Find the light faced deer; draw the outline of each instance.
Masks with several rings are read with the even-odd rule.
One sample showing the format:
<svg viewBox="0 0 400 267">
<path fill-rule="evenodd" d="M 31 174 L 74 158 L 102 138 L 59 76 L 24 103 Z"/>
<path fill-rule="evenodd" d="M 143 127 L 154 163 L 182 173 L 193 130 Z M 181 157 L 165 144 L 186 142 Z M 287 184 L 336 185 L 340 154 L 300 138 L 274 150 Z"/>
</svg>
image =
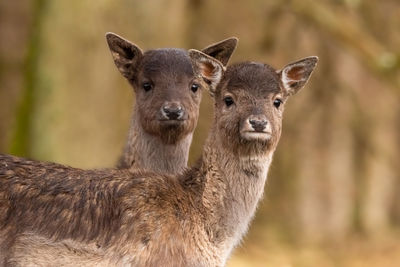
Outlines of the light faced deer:
<svg viewBox="0 0 400 267">
<path fill-rule="evenodd" d="M 106 38 L 115 63 L 120 72 L 129 82 L 134 89 L 136 99 L 127 142 L 117 166 L 121 168 L 129 168 L 133 170 L 141 169 L 164 173 L 176 174 L 183 171 L 187 166 L 190 145 L 192 140 L 193 133 L 197 124 L 202 91 L 202 84 L 195 81 L 191 63 L 186 50 L 180 49 L 157 49 L 144 52 L 136 45 L 112 33 L 107 33 Z M 237 38 L 230 38 L 209 46 L 202 51 L 219 60 L 226 66 L 237 45 Z"/>
<path fill-rule="evenodd" d="M 240 63 L 228 67 L 226 71 L 218 61 L 198 51 L 190 50 L 190 55 L 194 66 L 196 83 L 209 83 L 215 103 L 215 118 L 202 155 L 196 166 L 177 176 L 113 169 L 103 170 L 80 170 L 52 163 L 32 161 L 5 155 L 0 156 L 0 222 L 1 252 L 3 264 L 13 266 L 27 266 L 31 265 L 54 266 L 223 266 L 232 251 L 245 233 L 262 196 L 269 166 L 281 133 L 283 107 L 288 97 L 304 86 L 317 62 L 317 57 L 310 57 L 290 64 L 278 71 L 267 65 L 259 63 Z"/>
</svg>

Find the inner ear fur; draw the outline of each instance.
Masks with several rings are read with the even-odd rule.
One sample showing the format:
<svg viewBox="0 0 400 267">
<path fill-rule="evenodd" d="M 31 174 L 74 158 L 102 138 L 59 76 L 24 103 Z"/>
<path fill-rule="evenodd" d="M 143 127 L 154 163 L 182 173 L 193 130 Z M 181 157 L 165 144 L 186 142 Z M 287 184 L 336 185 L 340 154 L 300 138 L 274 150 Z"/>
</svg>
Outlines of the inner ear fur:
<svg viewBox="0 0 400 267">
<path fill-rule="evenodd" d="M 192 62 L 193 68 L 195 75 L 201 77 L 208 85 L 209 92 L 213 97 L 218 84 L 222 78 L 225 68 L 221 62 L 211 56 L 207 55 L 200 51 L 193 49 L 189 49 L 189 55 Z"/>
<path fill-rule="evenodd" d="M 280 78 L 283 88 L 288 95 L 292 95 L 296 93 L 305 86 L 318 62 L 318 57 L 314 56 L 310 56 L 292 63 L 290 63 L 283 68 L 277 72 Z"/>
<path fill-rule="evenodd" d="M 125 78 L 130 79 L 135 75 L 136 68 L 140 61 L 143 55 L 142 50 L 136 45 L 125 39 L 121 37 L 116 34 L 110 32 L 106 34 L 106 39 L 113 58 L 114 62 L 118 69 Z"/>
</svg>

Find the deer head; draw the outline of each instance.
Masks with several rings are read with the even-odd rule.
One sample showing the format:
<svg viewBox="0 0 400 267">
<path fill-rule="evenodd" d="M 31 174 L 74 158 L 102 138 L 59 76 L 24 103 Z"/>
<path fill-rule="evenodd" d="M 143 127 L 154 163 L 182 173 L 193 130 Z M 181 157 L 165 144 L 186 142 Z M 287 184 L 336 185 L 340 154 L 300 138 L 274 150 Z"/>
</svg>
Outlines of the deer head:
<svg viewBox="0 0 400 267">
<path fill-rule="evenodd" d="M 267 64 L 248 62 L 230 65 L 225 72 L 222 64 L 216 64 L 214 59 L 199 51 L 188 50 L 194 66 L 195 73 L 205 81 L 211 85 L 209 89 L 215 101 L 215 112 L 216 116 L 214 128 L 222 144 L 228 149 L 243 156 L 247 155 L 262 154 L 275 149 L 281 134 L 283 109 L 288 97 L 296 93 L 305 85 L 318 61 L 318 57 L 310 57 L 288 64 L 280 70 L 276 70 Z"/>
<path fill-rule="evenodd" d="M 135 113 L 144 131 L 152 135 L 159 136 L 166 144 L 173 144 L 180 140 L 185 136 L 193 132 L 197 123 L 202 90 L 206 84 L 201 85 L 194 77 L 191 63 L 186 51 L 182 49 L 161 49 L 151 50 L 144 52 L 136 45 L 112 33 L 107 33 L 106 38 L 115 63 L 118 69 L 121 73 L 130 83 L 133 87 L 136 95 L 136 104 Z M 236 46 L 237 42 L 237 38 L 231 38 L 210 46 L 204 49 L 205 52 L 220 60 L 226 64 L 229 60 Z"/>
</svg>

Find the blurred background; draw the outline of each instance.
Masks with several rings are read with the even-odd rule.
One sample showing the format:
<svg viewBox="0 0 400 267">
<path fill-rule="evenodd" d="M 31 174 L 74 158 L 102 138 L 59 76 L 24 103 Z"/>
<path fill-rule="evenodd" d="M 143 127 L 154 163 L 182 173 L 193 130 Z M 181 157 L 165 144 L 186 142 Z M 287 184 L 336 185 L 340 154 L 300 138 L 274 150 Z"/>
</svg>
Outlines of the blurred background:
<svg viewBox="0 0 400 267">
<path fill-rule="evenodd" d="M 319 56 L 320 62 L 308 85 L 288 102 L 285 113 L 283 134 L 270 171 L 264 197 L 248 235 L 229 261 L 227 266 L 400 266 L 400 112 L 400 2 L 396 0 L 293 0 L 289 1 L 189 0 L 83 0 L 77 1 L 20 0 L 0 1 L 0 152 L 57 162 L 83 168 L 109 167 L 115 164 L 125 142 L 134 98 L 133 91 L 114 65 L 104 37 L 109 30 L 125 37 L 145 50 L 162 47 L 201 48 L 230 36 L 239 36 L 240 42 L 231 62 L 247 60 L 264 62 L 279 68 L 292 61 L 311 55 Z M 204 93 L 200 118 L 191 150 L 191 162 L 199 156 L 212 119 L 212 100 Z"/>
</svg>

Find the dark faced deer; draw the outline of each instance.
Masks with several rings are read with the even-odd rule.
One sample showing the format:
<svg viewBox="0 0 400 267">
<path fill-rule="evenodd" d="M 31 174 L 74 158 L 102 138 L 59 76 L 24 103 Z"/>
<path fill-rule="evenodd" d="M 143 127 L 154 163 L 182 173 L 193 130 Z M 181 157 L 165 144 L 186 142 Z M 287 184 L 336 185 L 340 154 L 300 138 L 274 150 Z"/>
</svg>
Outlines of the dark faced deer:
<svg viewBox="0 0 400 267">
<path fill-rule="evenodd" d="M 164 173 L 176 174 L 183 171 L 186 167 L 193 133 L 197 124 L 202 90 L 202 86 L 195 81 L 191 63 L 186 50 L 180 49 L 162 49 L 150 50 L 143 53 L 139 47 L 124 39 L 112 33 L 107 33 L 106 38 L 115 63 L 122 75 L 127 79 L 134 89 L 136 99 L 127 142 L 117 166 L 120 168 L 141 169 Z M 237 38 L 230 38 L 205 48 L 203 52 L 217 59 L 226 65 L 235 49 L 237 44 Z"/>
<path fill-rule="evenodd" d="M 4 155 L 0 157 L 0 236 L 2 261 L 7 266 L 223 266 L 232 251 L 245 233 L 262 196 L 269 166 L 281 133 L 283 107 L 287 99 L 305 85 L 317 62 L 317 57 L 310 57 L 290 64 L 278 71 L 265 64 L 257 63 L 241 63 L 230 66 L 225 72 L 223 65 L 216 60 L 196 50 L 190 50 L 190 54 L 196 74 L 194 80 L 199 83 L 209 83 L 215 102 L 215 119 L 204 148 L 203 154 L 196 166 L 177 176 L 114 169 L 98 170 L 81 170 L 56 164 L 28 160 Z"/>
</svg>

